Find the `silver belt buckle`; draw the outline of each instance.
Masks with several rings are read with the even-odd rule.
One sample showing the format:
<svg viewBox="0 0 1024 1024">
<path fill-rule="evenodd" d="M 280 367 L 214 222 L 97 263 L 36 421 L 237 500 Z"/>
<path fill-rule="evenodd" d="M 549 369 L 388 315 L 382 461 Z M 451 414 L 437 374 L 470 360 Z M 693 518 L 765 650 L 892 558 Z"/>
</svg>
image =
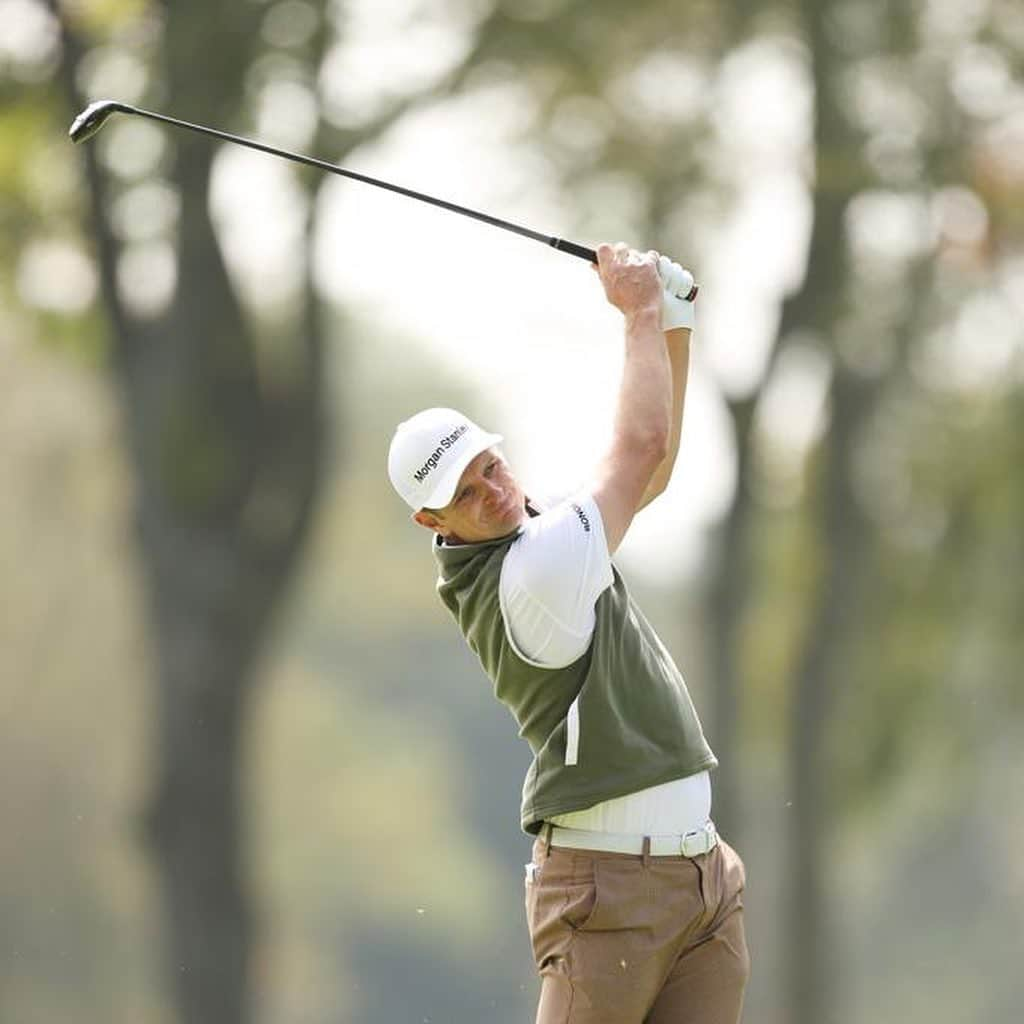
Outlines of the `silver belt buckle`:
<svg viewBox="0 0 1024 1024">
<path fill-rule="evenodd" d="M 691 857 L 706 853 L 713 848 L 714 826 L 710 822 L 700 829 L 687 832 L 682 838 L 681 851 L 684 856 Z"/>
</svg>

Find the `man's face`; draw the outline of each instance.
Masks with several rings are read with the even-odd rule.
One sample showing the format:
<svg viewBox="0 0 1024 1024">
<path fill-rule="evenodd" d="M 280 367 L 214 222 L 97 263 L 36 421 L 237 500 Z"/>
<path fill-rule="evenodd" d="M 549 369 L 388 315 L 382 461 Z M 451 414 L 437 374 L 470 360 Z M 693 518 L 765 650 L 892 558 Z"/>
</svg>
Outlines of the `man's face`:
<svg viewBox="0 0 1024 1024">
<path fill-rule="evenodd" d="M 412 516 L 420 524 L 434 530 L 450 543 L 475 543 L 500 538 L 514 531 L 526 517 L 525 497 L 503 458 L 493 449 L 488 449 L 474 458 L 463 472 L 452 501 L 441 510 L 422 509 Z"/>
</svg>

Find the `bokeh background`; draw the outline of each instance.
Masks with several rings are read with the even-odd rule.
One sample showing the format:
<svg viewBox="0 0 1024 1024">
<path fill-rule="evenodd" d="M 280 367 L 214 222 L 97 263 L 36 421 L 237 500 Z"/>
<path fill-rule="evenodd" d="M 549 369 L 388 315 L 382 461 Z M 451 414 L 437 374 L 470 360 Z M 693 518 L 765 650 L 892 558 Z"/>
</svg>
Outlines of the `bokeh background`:
<svg viewBox="0 0 1024 1024">
<path fill-rule="evenodd" d="M 1018 1023 L 1024 1003 L 1024 25 L 1016 0 L 632 0 L 178 0 L 0 0 L 0 1022 L 510 1024 L 532 1019 L 537 989 L 523 919 L 518 793 L 529 754 L 434 595 L 430 550 L 387 485 L 383 462 L 394 423 L 427 404 L 458 404 L 507 438 L 506 452 L 529 489 L 582 481 L 607 436 L 621 360 L 621 326 L 586 265 L 525 240 L 341 179 L 124 116 L 79 149 L 65 131 L 86 101 L 113 97 L 320 156 L 588 244 L 620 238 L 673 254 L 703 283 L 682 451 L 670 490 L 638 519 L 619 562 L 681 665 L 718 755 L 714 817 L 748 863 L 747 916 L 754 966 L 745 1019 L 759 1024 Z"/>
</svg>

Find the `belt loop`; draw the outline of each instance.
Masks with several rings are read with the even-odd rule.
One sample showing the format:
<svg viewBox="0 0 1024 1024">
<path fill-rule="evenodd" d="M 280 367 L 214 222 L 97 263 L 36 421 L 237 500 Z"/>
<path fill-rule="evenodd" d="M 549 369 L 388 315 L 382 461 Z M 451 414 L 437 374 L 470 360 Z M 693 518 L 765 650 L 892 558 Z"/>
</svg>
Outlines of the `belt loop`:
<svg viewBox="0 0 1024 1024">
<path fill-rule="evenodd" d="M 651 841 L 650 836 L 644 836 L 643 840 L 642 855 L 642 861 L 644 869 L 649 869 L 650 865 L 650 859 L 651 855 L 650 851 L 651 847 Z"/>
<path fill-rule="evenodd" d="M 553 827 L 550 822 L 545 822 L 542 829 L 542 837 L 545 859 L 549 856 L 551 847 Z"/>
</svg>

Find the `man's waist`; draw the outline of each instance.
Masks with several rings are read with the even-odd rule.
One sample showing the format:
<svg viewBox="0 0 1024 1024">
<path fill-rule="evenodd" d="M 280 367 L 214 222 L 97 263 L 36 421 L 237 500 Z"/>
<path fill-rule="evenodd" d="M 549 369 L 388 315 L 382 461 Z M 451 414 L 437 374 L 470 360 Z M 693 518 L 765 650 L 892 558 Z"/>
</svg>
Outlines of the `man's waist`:
<svg viewBox="0 0 1024 1024">
<path fill-rule="evenodd" d="M 700 828 L 681 833 L 639 835 L 589 831 L 545 825 L 540 834 L 540 841 L 551 847 L 639 855 L 696 857 L 710 852 L 718 844 L 718 835 L 714 823 L 708 819 Z"/>
<path fill-rule="evenodd" d="M 711 806 L 710 774 L 705 770 L 695 774 L 599 803 L 586 809 L 551 816 L 547 819 L 552 825 L 581 831 L 604 832 L 625 835 L 683 834 L 702 828 L 709 819 Z"/>
</svg>

